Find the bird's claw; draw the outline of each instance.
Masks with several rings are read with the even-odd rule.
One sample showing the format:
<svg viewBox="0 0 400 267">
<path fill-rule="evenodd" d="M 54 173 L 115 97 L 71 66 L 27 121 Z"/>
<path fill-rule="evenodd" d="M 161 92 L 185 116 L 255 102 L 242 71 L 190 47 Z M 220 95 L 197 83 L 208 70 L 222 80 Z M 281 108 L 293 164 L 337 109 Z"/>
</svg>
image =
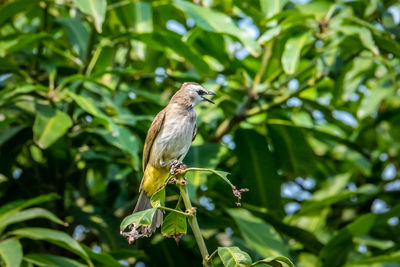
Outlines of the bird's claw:
<svg viewBox="0 0 400 267">
<path fill-rule="evenodd" d="M 170 171 L 171 174 L 173 175 L 184 171 L 185 169 L 186 171 L 187 166 L 181 162 L 179 162 L 176 160 L 175 160 L 172 165 Z"/>
<path fill-rule="evenodd" d="M 180 185 L 178 184 L 182 185 L 186 185 L 187 183 L 187 179 L 185 178 L 181 179 L 177 179 L 174 177 L 172 178 L 168 181 L 168 184 L 173 184 L 178 185 L 176 184 Z"/>
</svg>

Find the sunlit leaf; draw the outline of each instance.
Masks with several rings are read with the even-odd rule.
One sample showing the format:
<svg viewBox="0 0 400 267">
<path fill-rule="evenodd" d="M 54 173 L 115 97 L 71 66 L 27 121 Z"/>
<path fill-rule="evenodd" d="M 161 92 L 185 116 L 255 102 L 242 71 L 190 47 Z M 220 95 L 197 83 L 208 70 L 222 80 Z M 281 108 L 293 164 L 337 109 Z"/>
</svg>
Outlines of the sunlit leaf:
<svg viewBox="0 0 400 267">
<path fill-rule="evenodd" d="M 299 62 L 301 54 L 302 48 L 311 41 L 311 32 L 304 32 L 292 37 L 286 41 L 285 48 L 282 57 L 282 64 L 284 71 L 288 74 L 293 74 L 297 69 Z"/>
<path fill-rule="evenodd" d="M 251 54 L 256 55 L 260 53 L 261 49 L 255 40 L 248 36 L 246 32 L 236 26 L 230 17 L 222 13 L 214 11 L 215 10 L 205 8 L 199 5 L 196 5 L 186 1 L 178 0 L 174 1 L 176 7 L 184 11 L 188 16 L 194 20 L 197 25 L 205 30 L 219 33 L 223 33 L 231 35 L 239 39 L 243 44 L 247 48 Z"/>
<path fill-rule="evenodd" d="M 22 247 L 20 243 L 17 239 L 6 239 L 2 241 L 0 241 L 0 260 L 4 261 L 5 267 L 16 267 L 21 265 L 23 254 Z"/>
<path fill-rule="evenodd" d="M 24 221 L 36 218 L 44 218 L 56 223 L 63 225 L 65 223 L 61 220 L 59 218 L 49 211 L 41 208 L 31 208 L 24 210 L 9 214 L 6 216 L 2 216 L 0 219 L 0 232 L 6 227 L 11 224 L 20 222 L 24 222 Z"/>
<path fill-rule="evenodd" d="M 282 10 L 282 8 L 290 1 L 286 0 L 260 0 L 260 4 L 262 12 L 263 12 L 267 19 L 273 16 Z"/>
<path fill-rule="evenodd" d="M 50 106 L 37 105 L 37 113 L 35 121 L 33 128 L 34 140 L 40 148 L 45 149 L 49 147 L 65 134 L 72 125 L 72 121 L 69 116 L 65 113 L 59 110 L 55 110 L 49 107 Z"/>
<path fill-rule="evenodd" d="M 120 229 L 123 230 L 129 225 L 132 224 L 136 226 L 145 225 L 151 225 L 153 217 L 157 209 L 158 208 L 151 208 L 138 212 L 136 212 L 124 218 L 125 219 L 121 222 Z"/>
<path fill-rule="evenodd" d="M 218 247 L 218 254 L 220 257 L 225 267 L 241 267 L 250 266 L 251 264 L 251 259 L 249 255 L 245 252 L 241 250 L 237 247 Z"/>
<path fill-rule="evenodd" d="M 276 257 L 269 257 L 258 261 L 253 263 L 251 266 L 260 266 L 264 265 L 275 266 L 282 266 L 281 262 L 290 267 L 295 267 L 291 260 L 286 257 L 282 256 L 278 256 Z"/>
<path fill-rule="evenodd" d="M 17 212 L 27 207 L 50 201 L 59 198 L 58 194 L 53 193 L 49 193 L 51 194 L 40 195 L 36 197 L 30 199 L 22 200 L 17 200 L 6 204 L 1 206 L 0 209 L 0 220 L 1 220 L 7 216 L 10 216 L 10 214 Z"/>
<path fill-rule="evenodd" d="M 94 18 L 95 25 L 97 32 L 101 33 L 102 31 L 102 27 L 105 17 L 107 5 L 107 1 L 105 0 L 74 0 L 74 2 L 82 12 L 86 13 L 92 16 L 93 20 Z"/>
</svg>

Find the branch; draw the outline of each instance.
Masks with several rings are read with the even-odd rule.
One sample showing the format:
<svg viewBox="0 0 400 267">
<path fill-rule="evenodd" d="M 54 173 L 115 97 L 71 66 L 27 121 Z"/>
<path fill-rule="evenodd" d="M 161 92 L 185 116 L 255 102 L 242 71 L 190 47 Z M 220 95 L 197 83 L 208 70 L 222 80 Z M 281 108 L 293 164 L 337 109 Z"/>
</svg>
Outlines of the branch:
<svg viewBox="0 0 400 267">
<path fill-rule="evenodd" d="M 178 185 L 184 204 L 186 208 L 189 212 L 192 211 L 192 216 L 188 217 L 188 220 L 191 227 L 197 243 L 199 247 L 202 256 L 203 262 L 203 266 L 209 267 L 213 267 L 213 263 L 208 261 L 209 257 L 209 254 L 203 238 L 196 218 L 196 214 L 195 209 L 191 204 L 191 203 L 187 190 L 185 183 L 179 183 Z M 181 174 L 179 178 L 183 181 L 184 177 L 183 174 Z"/>
</svg>

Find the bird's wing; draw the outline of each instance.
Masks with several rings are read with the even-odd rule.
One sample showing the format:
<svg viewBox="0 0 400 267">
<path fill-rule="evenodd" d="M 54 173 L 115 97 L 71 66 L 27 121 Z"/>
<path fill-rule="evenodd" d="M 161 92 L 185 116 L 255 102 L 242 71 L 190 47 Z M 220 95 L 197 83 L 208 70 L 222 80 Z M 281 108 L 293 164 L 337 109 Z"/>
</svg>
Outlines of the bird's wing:
<svg viewBox="0 0 400 267">
<path fill-rule="evenodd" d="M 195 139 L 197 135 L 197 124 L 195 123 L 193 132 L 192 141 L 192 143 Z"/>
<path fill-rule="evenodd" d="M 143 173 L 145 170 L 147 165 L 150 158 L 150 155 L 151 151 L 154 141 L 156 138 L 161 129 L 164 122 L 165 116 L 165 109 L 164 109 L 158 113 L 154 119 L 148 131 L 144 146 L 142 162 L 143 164 Z"/>
</svg>

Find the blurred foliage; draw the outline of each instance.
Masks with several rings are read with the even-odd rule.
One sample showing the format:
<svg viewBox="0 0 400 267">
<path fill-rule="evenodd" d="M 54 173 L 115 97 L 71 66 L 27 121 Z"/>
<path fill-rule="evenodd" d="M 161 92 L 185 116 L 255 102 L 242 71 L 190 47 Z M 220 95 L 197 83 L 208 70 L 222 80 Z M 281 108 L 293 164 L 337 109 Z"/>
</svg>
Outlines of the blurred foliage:
<svg viewBox="0 0 400 267">
<path fill-rule="evenodd" d="M 202 105 L 198 109 L 198 136 L 185 160 L 187 165 L 228 171 L 233 184 L 251 189 L 242 197 L 242 208 L 236 208 L 230 189 L 212 174 L 192 173 L 189 177 L 189 191 L 194 205 L 198 207 L 198 220 L 210 252 L 217 248 L 222 261 L 216 258 L 214 264 L 219 267 L 238 248 L 248 253 L 241 264 L 248 265 L 248 258 L 255 260 L 287 256 L 298 266 L 400 266 L 399 190 L 400 86 L 399 2 L 390 0 L 318 1 L 259 0 L 189 1 L 74 0 L 5 0 L 0 5 L 0 266 L 27 266 L 121 266 L 140 262 L 150 266 L 201 266 L 201 258 L 193 236 L 189 233 L 176 245 L 174 240 L 163 238 L 160 232 L 131 246 L 119 234 L 119 223 L 132 212 L 141 178 L 140 161 L 145 135 L 154 115 L 164 107 L 173 93 L 186 81 L 194 81 L 217 93 L 216 106 Z M 166 204 L 176 201 L 179 192 L 167 189 Z"/>
</svg>

